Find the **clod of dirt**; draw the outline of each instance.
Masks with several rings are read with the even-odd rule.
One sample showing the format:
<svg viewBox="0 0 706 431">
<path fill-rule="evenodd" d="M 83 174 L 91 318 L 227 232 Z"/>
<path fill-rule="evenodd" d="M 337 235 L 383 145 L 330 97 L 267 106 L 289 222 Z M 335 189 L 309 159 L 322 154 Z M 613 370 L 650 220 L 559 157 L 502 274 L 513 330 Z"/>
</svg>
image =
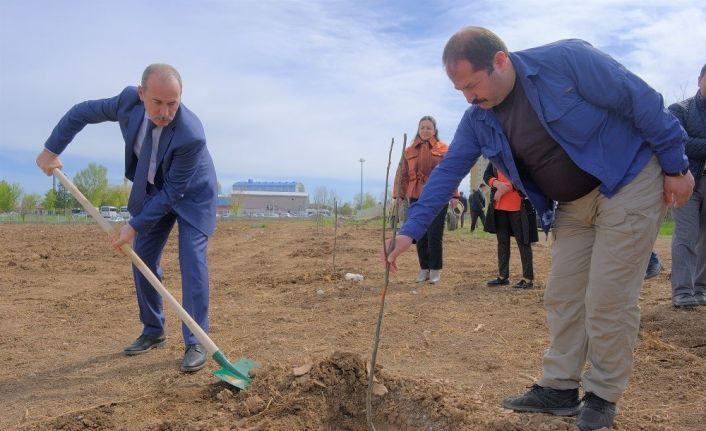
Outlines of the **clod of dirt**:
<svg viewBox="0 0 706 431">
<path fill-rule="evenodd" d="M 228 389 L 224 389 L 217 394 L 216 398 L 221 401 L 226 401 L 232 399 L 234 395 L 233 395 L 232 391 Z"/>
</svg>

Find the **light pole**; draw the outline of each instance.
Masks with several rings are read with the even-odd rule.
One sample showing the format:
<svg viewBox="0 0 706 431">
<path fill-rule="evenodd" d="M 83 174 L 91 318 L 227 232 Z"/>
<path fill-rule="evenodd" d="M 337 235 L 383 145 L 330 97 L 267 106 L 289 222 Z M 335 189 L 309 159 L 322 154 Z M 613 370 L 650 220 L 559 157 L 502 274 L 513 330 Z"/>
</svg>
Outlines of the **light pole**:
<svg viewBox="0 0 706 431">
<path fill-rule="evenodd" d="M 361 158 L 360 157 L 359 161 L 361 165 L 360 178 L 360 197 L 359 210 L 362 210 L 363 200 L 363 164 L 365 161 L 365 159 Z"/>
</svg>

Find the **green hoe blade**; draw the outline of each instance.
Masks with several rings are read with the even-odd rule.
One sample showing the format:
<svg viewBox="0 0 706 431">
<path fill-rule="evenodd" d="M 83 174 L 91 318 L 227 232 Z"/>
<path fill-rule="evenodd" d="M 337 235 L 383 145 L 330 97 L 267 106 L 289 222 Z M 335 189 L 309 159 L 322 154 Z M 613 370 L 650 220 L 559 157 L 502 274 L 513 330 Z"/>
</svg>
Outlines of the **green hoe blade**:
<svg viewBox="0 0 706 431">
<path fill-rule="evenodd" d="M 245 389 L 251 382 L 249 375 L 250 370 L 259 366 L 256 363 L 250 359 L 244 358 L 239 359 L 235 364 L 230 363 L 223 353 L 218 350 L 212 357 L 222 368 L 212 372 L 213 375 L 225 382 L 240 389 Z"/>
</svg>

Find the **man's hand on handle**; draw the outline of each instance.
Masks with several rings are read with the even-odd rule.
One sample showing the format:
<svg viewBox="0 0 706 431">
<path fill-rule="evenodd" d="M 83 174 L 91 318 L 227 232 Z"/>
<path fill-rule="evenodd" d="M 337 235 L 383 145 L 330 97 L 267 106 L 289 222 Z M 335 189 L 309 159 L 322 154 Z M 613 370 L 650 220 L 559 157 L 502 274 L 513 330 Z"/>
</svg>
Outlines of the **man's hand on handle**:
<svg viewBox="0 0 706 431">
<path fill-rule="evenodd" d="M 63 165 L 57 155 L 51 152 L 45 148 L 39 154 L 36 159 L 37 166 L 48 176 L 53 175 L 53 170 L 56 168 L 62 169 Z"/>
<path fill-rule="evenodd" d="M 125 223 L 119 230 L 116 235 L 112 239 L 112 247 L 117 251 L 122 252 L 121 247 L 125 244 L 132 246 L 135 235 L 136 237 L 136 232 L 129 223 Z"/>
<path fill-rule="evenodd" d="M 404 235 L 397 235 L 395 242 L 395 248 L 388 255 L 386 264 L 389 263 L 389 267 L 392 272 L 397 272 L 398 268 L 396 261 L 396 258 L 405 251 L 412 245 L 412 238 L 408 236 Z M 386 241 L 385 245 L 385 249 L 389 250 L 390 244 L 392 239 Z M 383 249 L 382 259 L 385 264 L 385 254 Z"/>
</svg>

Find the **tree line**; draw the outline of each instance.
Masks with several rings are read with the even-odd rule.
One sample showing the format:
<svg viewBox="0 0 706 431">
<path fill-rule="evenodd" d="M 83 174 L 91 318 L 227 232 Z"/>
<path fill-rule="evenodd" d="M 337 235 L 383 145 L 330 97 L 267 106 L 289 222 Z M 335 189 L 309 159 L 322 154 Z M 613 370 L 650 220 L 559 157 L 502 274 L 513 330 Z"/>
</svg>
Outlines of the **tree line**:
<svg viewBox="0 0 706 431">
<path fill-rule="evenodd" d="M 32 213 L 39 207 L 48 212 L 66 212 L 80 205 L 60 182 L 51 188 L 43 195 L 36 193 L 24 193 L 21 184 L 0 180 L 0 213 L 14 211 L 18 209 L 24 214 Z M 76 186 L 93 205 L 97 207 L 107 205 L 119 207 L 127 205 L 130 188 L 127 182 L 121 185 L 108 185 L 107 168 L 99 164 L 91 163 L 87 167 L 73 176 L 73 182 Z"/>
<path fill-rule="evenodd" d="M 78 203 L 61 183 L 57 183 L 43 195 L 36 193 L 24 193 L 21 184 L 0 180 L 0 213 L 12 212 L 19 209 L 22 214 L 30 214 L 40 208 L 49 213 L 56 213 L 67 212 L 74 208 L 80 207 Z M 120 185 L 108 185 L 107 168 L 99 164 L 92 163 L 72 177 L 73 183 L 96 208 L 105 205 L 118 207 L 126 206 L 131 187 L 127 181 Z M 317 207 L 333 210 L 334 200 L 338 202 L 339 214 L 350 215 L 357 209 L 365 209 L 375 206 L 379 202 L 369 193 L 364 193 L 362 200 L 360 194 L 355 194 L 353 203 L 341 203 L 340 197 L 336 191 L 325 187 L 318 187 L 311 197 L 311 203 Z M 297 190 L 304 191 L 303 183 Z M 221 188 L 219 182 L 219 194 Z"/>
</svg>

